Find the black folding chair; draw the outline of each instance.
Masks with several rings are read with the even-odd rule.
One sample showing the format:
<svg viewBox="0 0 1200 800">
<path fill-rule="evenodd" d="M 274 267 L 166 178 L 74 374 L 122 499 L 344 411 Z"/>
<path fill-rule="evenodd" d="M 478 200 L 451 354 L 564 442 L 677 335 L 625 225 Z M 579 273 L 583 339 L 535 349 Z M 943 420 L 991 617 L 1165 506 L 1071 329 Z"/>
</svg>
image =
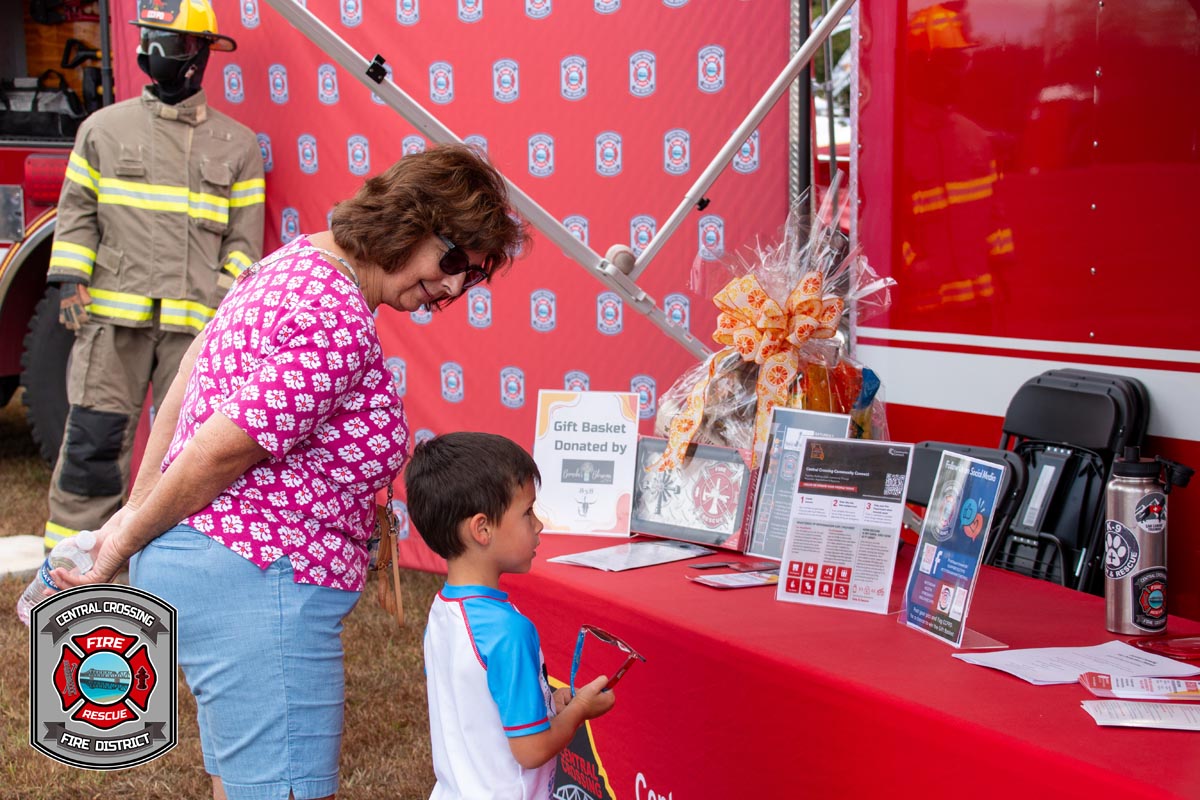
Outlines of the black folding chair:
<svg viewBox="0 0 1200 800">
<path fill-rule="evenodd" d="M 1130 443 L 1141 423 L 1125 389 L 1101 382 L 1044 374 L 1028 380 L 1014 395 L 1006 412 L 1000 446 L 1018 454 L 1027 467 L 1028 488 L 1004 536 L 997 544 L 989 564 L 1077 589 L 1089 589 L 1089 579 L 1099 557 L 1104 488 L 1113 457 L 1125 443 Z"/>
<path fill-rule="evenodd" d="M 1004 466 L 1004 472 L 1000 488 L 998 504 L 991 520 L 985 554 L 985 562 L 1006 531 L 1010 520 L 1025 491 L 1027 474 L 1025 464 L 1017 454 L 1008 450 L 935 441 L 923 441 L 915 444 L 906 497 L 906 502 L 927 509 L 932 493 L 942 452 L 947 451 L 980 459 Z M 915 530 L 919 530 L 920 520 L 910 518 L 905 522 Z"/>
</svg>

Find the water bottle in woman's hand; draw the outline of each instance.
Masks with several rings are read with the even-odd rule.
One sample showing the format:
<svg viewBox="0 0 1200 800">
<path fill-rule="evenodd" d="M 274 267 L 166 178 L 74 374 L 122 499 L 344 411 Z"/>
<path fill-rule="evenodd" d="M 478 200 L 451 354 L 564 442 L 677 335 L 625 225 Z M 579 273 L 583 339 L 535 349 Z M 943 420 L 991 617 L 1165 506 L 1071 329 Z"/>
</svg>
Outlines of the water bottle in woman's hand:
<svg viewBox="0 0 1200 800">
<path fill-rule="evenodd" d="M 53 569 L 60 568 L 84 574 L 93 567 L 93 559 L 90 551 L 96 546 L 96 536 L 92 531 L 84 530 L 73 536 L 62 540 L 54 547 L 39 569 L 37 574 L 19 598 L 16 607 L 17 615 L 23 624 L 28 625 L 32 608 L 43 600 L 61 589 L 51 578 L 50 574 Z"/>
</svg>

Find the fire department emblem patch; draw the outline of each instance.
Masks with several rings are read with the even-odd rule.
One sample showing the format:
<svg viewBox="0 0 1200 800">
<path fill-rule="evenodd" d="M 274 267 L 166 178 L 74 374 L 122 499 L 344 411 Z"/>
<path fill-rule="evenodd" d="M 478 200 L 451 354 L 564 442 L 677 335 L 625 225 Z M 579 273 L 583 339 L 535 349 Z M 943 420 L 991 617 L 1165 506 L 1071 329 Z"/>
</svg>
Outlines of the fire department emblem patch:
<svg viewBox="0 0 1200 800">
<path fill-rule="evenodd" d="M 302 172 L 306 174 L 315 174 L 319 168 L 317 145 L 317 141 L 314 135 L 308 134 L 302 134 L 298 139 L 297 143 L 299 166 Z"/>
<path fill-rule="evenodd" d="M 586 245 L 588 242 L 588 219 L 580 215 L 571 215 L 563 219 L 563 224 L 574 237 Z"/>
<path fill-rule="evenodd" d="M 638 414 L 640 419 L 653 419 L 656 412 L 656 383 L 653 377 L 645 375 L 635 375 L 631 380 L 630 391 L 636 394 L 638 399 Z"/>
<path fill-rule="evenodd" d="M 519 67 L 516 61 L 509 59 L 497 60 L 493 65 L 493 96 L 498 102 L 511 103 L 519 98 Z"/>
<path fill-rule="evenodd" d="M 470 23 L 479 21 L 483 16 L 483 0 L 458 0 L 458 18 L 463 22 Z"/>
<path fill-rule="evenodd" d="M 664 134 L 664 144 L 663 167 L 668 174 L 681 175 L 687 172 L 690 167 L 690 136 L 687 130 L 681 129 L 674 129 Z"/>
<path fill-rule="evenodd" d="M 656 86 L 656 57 L 654 53 L 649 51 L 637 51 L 629 57 L 629 90 L 632 95 L 639 97 L 645 97 L 654 93 Z"/>
<path fill-rule="evenodd" d="M 430 440 L 434 438 L 435 434 L 432 430 L 425 428 L 421 428 L 415 433 L 413 438 L 414 446 Z"/>
<path fill-rule="evenodd" d="M 568 391 L 589 391 L 590 387 L 590 376 L 585 372 L 577 370 L 572 370 L 564 374 L 564 389 Z"/>
<path fill-rule="evenodd" d="M 236 64 L 230 64 L 225 66 L 223 70 L 224 88 L 224 94 L 227 101 L 233 103 L 240 103 L 244 101 L 244 86 L 242 72 L 240 66 Z"/>
<path fill-rule="evenodd" d="M 464 397 L 464 386 L 463 371 L 462 366 L 454 362 L 444 362 L 440 367 L 441 383 L 441 388 L 443 399 L 449 402 L 461 402 Z"/>
<path fill-rule="evenodd" d="M 656 234 L 656 222 L 654 218 L 648 215 L 639 215 L 632 218 L 630 222 L 630 247 L 635 256 L 640 256 Z"/>
<path fill-rule="evenodd" d="M 241 20 L 244 27 L 248 29 L 252 29 L 258 27 L 260 20 L 258 5 L 257 0 L 243 0 L 240 3 Z"/>
<path fill-rule="evenodd" d="M 415 25 L 420 20 L 419 0 L 397 0 L 396 7 L 396 16 L 398 24 L 407 25 Z"/>
<path fill-rule="evenodd" d="M 492 299 L 490 290 L 482 286 L 477 286 L 470 289 L 467 294 L 467 303 L 468 323 L 474 328 L 488 328 L 492 323 Z"/>
<path fill-rule="evenodd" d="M 744 143 L 733 159 L 732 166 L 735 171 L 744 174 L 752 173 L 759 168 L 759 131 L 755 130 Z"/>
<path fill-rule="evenodd" d="M 553 291 L 540 289 L 531 293 L 531 327 L 535 330 L 541 332 L 550 332 L 556 327 L 556 297 Z"/>
<path fill-rule="evenodd" d="M 614 176 L 620 173 L 622 168 L 622 138 L 617 132 L 603 132 L 596 137 L 596 170 L 598 174 L 608 177 Z"/>
<path fill-rule="evenodd" d="M 362 4 L 360 0 L 341 0 L 340 7 L 341 23 L 347 27 L 355 27 L 362 23 Z"/>
<path fill-rule="evenodd" d="M 725 84 L 725 52 L 720 46 L 712 45 L 701 49 L 698 54 L 698 71 L 697 78 L 698 88 L 704 93 L 714 93 L 721 90 Z"/>
<path fill-rule="evenodd" d="M 582 56 L 569 56 L 560 61 L 560 91 L 563 97 L 569 100 L 578 100 L 587 95 L 587 62 Z"/>
<path fill-rule="evenodd" d="M 690 302 L 687 296 L 677 293 L 667 294 L 664 300 L 664 311 L 668 321 L 672 326 L 684 328 L 686 330 L 690 328 Z"/>
<path fill-rule="evenodd" d="M 52 759 L 72 766 L 101 770 L 123 769 L 150 761 L 173 748 L 177 740 L 176 654 L 176 613 L 173 607 L 151 594 L 132 587 L 103 585 L 80 587 L 57 594 L 36 607 L 31 616 L 30 673 L 30 745 Z"/>
<path fill-rule="evenodd" d="M 348 168 L 351 174 L 358 176 L 366 175 L 370 170 L 370 159 L 369 142 L 364 136 L 354 135 L 347 140 L 348 162 Z"/>
<path fill-rule="evenodd" d="M 706 526 L 713 529 L 724 529 L 729 525 L 733 518 L 740 491 L 740 481 L 729 464 L 717 463 L 706 468 L 693 488 L 693 501 L 701 519 Z"/>
<path fill-rule="evenodd" d="M 282 104 L 288 102 L 288 86 L 287 71 L 286 67 L 280 64 L 272 64 L 268 69 L 268 76 L 270 99 L 277 104 Z"/>
<path fill-rule="evenodd" d="M 402 156 L 412 155 L 418 153 L 422 153 L 426 151 L 427 145 L 425 140 L 421 135 L 413 134 L 404 137 L 402 141 Z"/>
<path fill-rule="evenodd" d="M 701 258 L 708 261 L 719 260 L 724 254 L 724 240 L 725 232 L 723 219 L 717 215 L 706 215 L 699 220 L 698 227 L 698 241 Z"/>
<path fill-rule="evenodd" d="M 623 305 L 620 296 L 613 292 L 602 292 L 597 299 L 597 330 L 601 333 L 607 335 L 615 335 L 621 333 L 623 326 Z"/>
<path fill-rule="evenodd" d="M 452 102 L 454 98 L 453 67 L 448 62 L 438 61 L 429 66 L 430 98 L 435 103 L 444 104 Z"/>
<path fill-rule="evenodd" d="M 502 404 L 509 408 L 519 408 L 523 406 L 525 401 L 525 377 L 521 369 L 514 366 L 502 368 L 500 375 L 500 399 Z"/>
<path fill-rule="evenodd" d="M 265 173 L 270 173 L 273 169 L 273 155 L 271 139 L 267 133 L 257 133 L 256 139 L 260 149 L 260 153 L 263 161 L 263 168 Z"/>
<path fill-rule="evenodd" d="M 554 141 L 552 137 L 546 134 L 535 134 L 528 139 L 528 169 L 531 174 L 538 177 L 546 177 L 552 174 L 554 170 Z"/>
<path fill-rule="evenodd" d="M 547 17 L 551 13 L 552 7 L 552 0 L 525 0 L 525 12 L 527 16 L 533 19 L 541 19 Z"/>
<path fill-rule="evenodd" d="M 336 67 L 331 64 L 321 64 L 318 69 L 318 99 L 322 104 L 331 105 L 338 102 L 339 96 Z"/>
<path fill-rule="evenodd" d="M 481 153 L 486 155 L 488 151 L 488 143 L 486 137 L 479 135 L 470 135 L 464 138 L 464 143 L 475 148 Z"/>
</svg>

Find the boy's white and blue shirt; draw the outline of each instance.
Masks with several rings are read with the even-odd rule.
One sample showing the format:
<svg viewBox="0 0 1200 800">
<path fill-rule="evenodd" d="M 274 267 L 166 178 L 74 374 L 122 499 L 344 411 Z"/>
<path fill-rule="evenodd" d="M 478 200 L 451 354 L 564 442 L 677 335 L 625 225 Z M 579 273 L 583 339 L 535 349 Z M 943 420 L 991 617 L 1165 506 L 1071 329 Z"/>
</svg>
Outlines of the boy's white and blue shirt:
<svg viewBox="0 0 1200 800">
<path fill-rule="evenodd" d="M 550 798 L 553 787 L 556 759 L 535 770 L 523 769 L 513 756 L 507 739 L 548 730 L 553 712 L 552 692 L 545 678 L 544 662 L 536 627 L 511 604 L 506 593 L 485 586 L 446 584 L 433 601 L 424 638 L 424 648 L 434 768 L 437 782 L 430 800 L 454 798 Z"/>
</svg>

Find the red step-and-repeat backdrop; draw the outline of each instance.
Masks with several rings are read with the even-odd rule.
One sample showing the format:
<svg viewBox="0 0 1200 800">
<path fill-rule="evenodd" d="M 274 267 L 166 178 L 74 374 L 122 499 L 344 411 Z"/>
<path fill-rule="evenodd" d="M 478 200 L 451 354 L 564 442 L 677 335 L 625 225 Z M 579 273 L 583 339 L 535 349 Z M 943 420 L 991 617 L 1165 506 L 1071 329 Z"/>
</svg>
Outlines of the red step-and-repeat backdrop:
<svg viewBox="0 0 1200 800">
<path fill-rule="evenodd" d="M 483 148 L 502 172 L 600 254 L 619 242 L 640 252 L 789 59 L 789 2 L 713 2 L 689 0 L 309 0 L 307 8 L 367 59 L 381 53 L 396 84 L 462 138 Z M 379 332 L 417 439 L 450 430 L 476 429 L 502 433 L 531 448 L 538 389 L 573 388 L 638 392 L 645 434 L 650 432 L 658 395 L 696 360 L 541 236 L 536 236 L 530 251 L 508 274 L 434 315 L 380 309 Z M 215 0 L 220 31 L 238 41 L 235 53 L 212 53 L 205 82 L 211 104 L 255 130 L 265 162 L 268 200 L 265 250 L 269 252 L 299 234 L 324 230 L 331 206 L 354 193 L 363 178 L 432 143 L 261 0 Z M 675 320 L 707 342 L 716 316 L 708 293 L 722 266 L 755 240 L 774 241 L 788 209 L 788 126 L 785 100 L 768 115 L 707 194 L 712 204 L 691 213 L 638 282 Z M 404 561 L 439 570 L 442 565 L 409 530 L 401 500 Z M 124 0 L 115 10 L 114 51 L 133 54 L 137 29 L 122 23 L 122 11 L 134 18 L 134 2 Z M 136 96 L 144 76 L 127 68 L 117 75 L 118 97 Z M 703 286 L 689 278 L 697 271 L 707 277 Z"/>
</svg>

